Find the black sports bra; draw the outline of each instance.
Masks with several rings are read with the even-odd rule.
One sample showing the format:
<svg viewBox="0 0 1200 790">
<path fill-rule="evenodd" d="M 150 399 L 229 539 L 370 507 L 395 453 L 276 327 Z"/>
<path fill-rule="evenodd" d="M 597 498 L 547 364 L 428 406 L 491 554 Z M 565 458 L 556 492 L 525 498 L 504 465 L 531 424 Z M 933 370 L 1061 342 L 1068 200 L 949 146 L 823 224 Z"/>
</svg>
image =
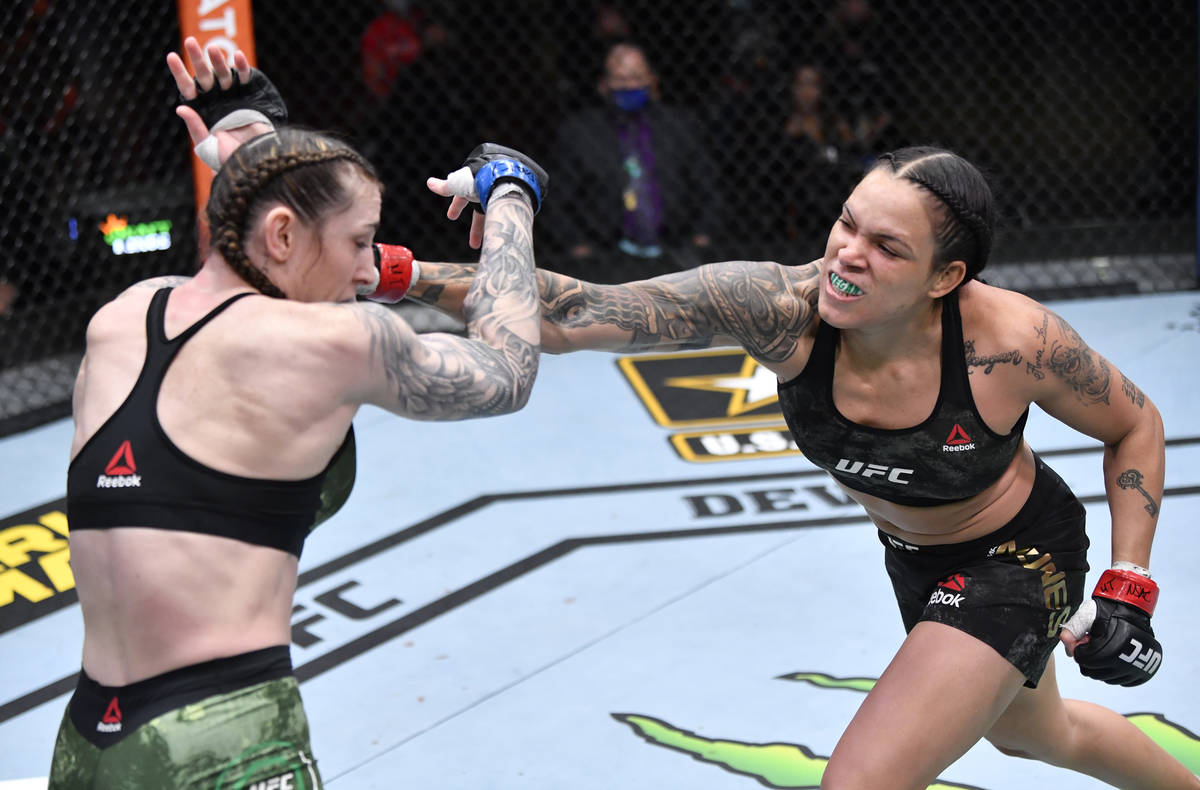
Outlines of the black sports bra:
<svg viewBox="0 0 1200 790">
<path fill-rule="evenodd" d="M 868 427 L 848 420 L 835 407 L 832 394 L 834 361 L 840 331 L 825 323 L 819 325 L 810 358 L 800 375 L 778 386 L 779 402 L 788 425 L 803 454 L 845 486 L 901 505 L 934 506 L 967 499 L 986 489 L 1000 477 L 1020 448 L 1028 407 L 1007 435 L 995 434 L 980 417 L 972 395 L 965 356 L 957 293 L 943 299 L 942 318 L 941 379 L 938 400 L 930 417 L 914 427 L 892 430 Z"/>
<path fill-rule="evenodd" d="M 229 298 L 172 340 L 165 338 L 164 318 L 170 287 L 156 291 L 147 313 L 147 355 L 141 372 L 128 398 L 88 441 L 69 465 L 67 503 L 70 530 L 146 527 L 211 534 L 284 550 L 299 557 L 308 532 L 339 509 L 348 497 L 355 478 L 355 441 L 352 427 L 324 471 L 304 480 L 274 480 L 242 477 L 217 471 L 192 459 L 170 441 L 157 418 L 157 399 L 166 371 L 181 348 L 196 332 L 246 293 Z"/>
</svg>

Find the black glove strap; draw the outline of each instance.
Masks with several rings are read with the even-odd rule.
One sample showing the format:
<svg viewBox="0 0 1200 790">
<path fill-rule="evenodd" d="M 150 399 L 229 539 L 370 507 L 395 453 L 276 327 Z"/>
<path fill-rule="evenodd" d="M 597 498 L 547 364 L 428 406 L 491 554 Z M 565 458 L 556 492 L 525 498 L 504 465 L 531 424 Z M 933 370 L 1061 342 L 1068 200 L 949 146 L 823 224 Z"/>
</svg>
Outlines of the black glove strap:
<svg viewBox="0 0 1200 790">
<path fill-rule="evenodd" d="M 195 110 L 210 129 L 215 123 L 236 110 L 243 109 L 256 110 L 268 118 L 273 125 L 285 124 L 288 118 L 286 106 L 281 96 L 271 81 L 258 69 L 252 68 L 248 81 L 242 83 L 236 70 L 232 71 L 233 83 L 228 89 L 221 89 L 216 82 L 208 91 L 202 91 L 197 83 L 197 94 L 194 99 L 186 100 L 181 99 L 181 103 Z"/>
</svg>

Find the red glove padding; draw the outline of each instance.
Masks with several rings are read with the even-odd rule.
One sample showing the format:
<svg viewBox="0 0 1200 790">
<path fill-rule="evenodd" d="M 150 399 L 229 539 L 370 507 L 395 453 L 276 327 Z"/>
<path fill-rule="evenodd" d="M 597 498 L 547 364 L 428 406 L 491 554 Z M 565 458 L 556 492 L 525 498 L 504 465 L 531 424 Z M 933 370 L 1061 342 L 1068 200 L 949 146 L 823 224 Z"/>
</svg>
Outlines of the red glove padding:
<svg viewBox="0 0 1200 790">
<path fill-rule="evenodd" d="M 1159 669 L 1163 656 L 1162 648 L 1149 622 L 1158 598 L 1158 586 L 1152 580 L 1133 571 L 1110 569 L 1103 573 L 1093 593 L 1095 619 L 1087 625 L 1087 637 L 1075 648 L 1074 657 L 1083 675 L 1115 685 L 1136 686 L 1149 680 Z"/>
<path fill-rule="evenodd" d="M 420 270 L 411 250 L 404 246 L 375 243 L 374 248 L 375 261 L 379 274 L 379 281 L 374 291 L 363 296 L 368 299 L 378 302 L 393 304 L 402 300 L 419 278 Z"/>
<path fill-rule="evenodd" d="M 1108 569 L 1103 573 L 1094 591 L 1094 596 L 1106 598 L 1128 604 L 1142 610 L 1148 615 L 1153 615 L 1159 592 L 1158 585 L 1148 577 L 1129 570 Z"/>
</svg>

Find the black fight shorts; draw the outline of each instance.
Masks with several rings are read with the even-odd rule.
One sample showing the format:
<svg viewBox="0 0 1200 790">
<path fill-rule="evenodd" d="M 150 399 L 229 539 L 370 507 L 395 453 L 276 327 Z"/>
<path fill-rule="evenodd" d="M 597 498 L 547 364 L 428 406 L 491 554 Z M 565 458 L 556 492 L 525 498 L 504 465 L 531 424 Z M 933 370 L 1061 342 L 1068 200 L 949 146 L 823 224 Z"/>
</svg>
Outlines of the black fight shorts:
<svg viewBox="0 0 1200 790">
<path fill-rule="evenodd" d="M 1085 509 L 1060 477 L 1035 455 L 1037 472 L 1029 498 L 1012 521 L 987 536 L 969 542 L 917 547 L 880 532 L 879 537 L 885 548 L 885 561 L 907 633 L 921 620 L 942 623 L 971 635 L 993 648 L 1025 676 L 1027 687 L 1035 688 L 1057 644 L 1060 625 L 1083 603 L 1089 541 L 1085 532 Z"/>
</svg>

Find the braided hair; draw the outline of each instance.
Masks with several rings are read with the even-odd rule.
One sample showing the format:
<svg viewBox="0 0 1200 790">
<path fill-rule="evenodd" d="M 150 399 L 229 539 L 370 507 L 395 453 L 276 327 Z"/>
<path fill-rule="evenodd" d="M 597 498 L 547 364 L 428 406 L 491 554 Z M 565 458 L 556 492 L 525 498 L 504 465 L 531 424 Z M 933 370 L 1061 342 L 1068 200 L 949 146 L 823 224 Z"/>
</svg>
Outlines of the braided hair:
<svg viewBox="0 0 1200 790">
<path fill-rule="evenodd" d="M 933 267 L 939 271 L 955 260 L 962 260 L 967 265 L 963 283 L 978 276 L 987 263 L 994 235 L 995 212 L 991 190 L 981 172 L 967 160 L 945 149 L 926 146 L 907 147 L 881 156 L 872 169 L 888 168 L 895 177 L 909 180 L 935 198 L 940 208 L 934 223 L 935 250 Z"/>
<path fill-rule="evenodd" d="M 317 227 L 327 215 L 350 204 L 348 169 L 355 169 L 369 180 L 379 183 L 377 172 L 367 160 L 345 143 L 327 135 L 299 128 L 282 128 L 257 137 L 239 147 L 227 161 L 214 178 L 206 211 L 213 246 L 235 273 L 263 294 L 277 298 L 287 297 L 246 254 L 246 234 L 260 216 L 272 206 L 283 205 L 293 210 L 304 221 Z"/>
</svg>

